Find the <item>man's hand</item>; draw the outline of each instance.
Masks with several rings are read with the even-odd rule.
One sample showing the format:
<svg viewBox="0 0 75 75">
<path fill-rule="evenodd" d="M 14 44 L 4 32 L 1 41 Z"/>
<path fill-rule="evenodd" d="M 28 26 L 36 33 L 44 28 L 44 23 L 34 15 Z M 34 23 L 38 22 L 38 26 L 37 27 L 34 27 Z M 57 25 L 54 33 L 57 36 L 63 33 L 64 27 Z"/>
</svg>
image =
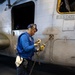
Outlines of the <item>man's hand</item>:
<svg viewBox="0 0 75 75">
<path fill-rule="evenodd" d="M 35 43 L 34 46 L 36 47 L 40 44 L 37 43 Z"/>
<path fill-rule="evenodd" d="M 40 42 L 41 44 L 41 39 L 39 39 L 35 42 L 34 46 L 39 46 Z"/>
<path fill-rule="evenodd" d="M 39 51 L 43 51 L 45 48 L 45 44 L 43 44 L 38 48 L 37 49 L 38 53 Z"/>
</svg>

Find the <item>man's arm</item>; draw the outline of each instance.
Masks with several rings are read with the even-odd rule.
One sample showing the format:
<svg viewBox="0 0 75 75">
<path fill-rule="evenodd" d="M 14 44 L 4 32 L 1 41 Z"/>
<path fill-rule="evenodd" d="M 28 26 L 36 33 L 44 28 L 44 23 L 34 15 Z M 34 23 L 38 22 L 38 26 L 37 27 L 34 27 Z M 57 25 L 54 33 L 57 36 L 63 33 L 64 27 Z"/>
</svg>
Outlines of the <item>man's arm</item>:
<svg viewBox="0 0 75 75">
<path fill-rule="evenodd" d="M 26 35 L 22 35 L 20 41 L 21 39 L 21 43 L 23 48 L 26 52 L 34 50 L 35 48 L 34 43 L 33 45 L 29 45 L 29 39 Z"/>
</svg>

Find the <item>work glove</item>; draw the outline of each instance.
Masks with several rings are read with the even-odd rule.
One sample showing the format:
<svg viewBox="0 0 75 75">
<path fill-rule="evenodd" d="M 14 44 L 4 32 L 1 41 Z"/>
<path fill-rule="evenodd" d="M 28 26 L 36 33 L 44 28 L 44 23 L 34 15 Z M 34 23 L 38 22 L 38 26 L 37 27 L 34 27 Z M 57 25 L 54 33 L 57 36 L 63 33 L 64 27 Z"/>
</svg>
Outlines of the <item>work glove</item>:
<svg viewBox="0 0 75 75">
<path fill-rule="evenodd" d="M 18 55 L 17 54 L 15 63 L 18 68 L 23 61 L 23 58 Z"/>
<path fill-rule="evenodd" d="M 45 48 L 45 44 L 42 44 L 38 49 L 37 47 L 37 51 L 43 51 Z"/>
<path fill-rule="evenodd" d="M 35 45 L 36 47 L 40 45 L 41 41 L 41 39 L 39 39 L 34 43 L 34 47 Z"/>
<path fill-rule="evenodd" d="M 43 51 L 45 48 L 45 44 L 42 44 L 39 49 L 41 51 Z"/>
</svg>

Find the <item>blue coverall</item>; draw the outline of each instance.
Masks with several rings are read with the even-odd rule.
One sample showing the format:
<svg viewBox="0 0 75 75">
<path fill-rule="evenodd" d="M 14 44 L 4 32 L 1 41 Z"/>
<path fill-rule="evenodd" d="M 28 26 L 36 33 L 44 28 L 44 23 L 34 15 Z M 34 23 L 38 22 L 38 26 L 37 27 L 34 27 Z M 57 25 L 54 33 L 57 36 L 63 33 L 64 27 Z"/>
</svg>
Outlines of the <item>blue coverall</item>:
<svg viewBox="0 0 75 75">
<path fill-rule="evenodd" d="M 27 60 L 29 65 L 29 61 L 33 58 L 31 57 L 35 54 L 33 53 L 37 51 L 34 45 L 34 39 L 31 35 L 30 37 L 30 33 L 29 35 L 26 31 L 25 33 L 23 33 L 19 36 L 17 45 L 17 49 L 19 56 Z M 17 66 L 17 75 L 28 75 L 26 70 L 28 69 L 23 66 L 26 66 L 22 63 L 18 68 Z M 28 66 L 28 65 L 27 64 L 27 66 Z"/>
</svg>

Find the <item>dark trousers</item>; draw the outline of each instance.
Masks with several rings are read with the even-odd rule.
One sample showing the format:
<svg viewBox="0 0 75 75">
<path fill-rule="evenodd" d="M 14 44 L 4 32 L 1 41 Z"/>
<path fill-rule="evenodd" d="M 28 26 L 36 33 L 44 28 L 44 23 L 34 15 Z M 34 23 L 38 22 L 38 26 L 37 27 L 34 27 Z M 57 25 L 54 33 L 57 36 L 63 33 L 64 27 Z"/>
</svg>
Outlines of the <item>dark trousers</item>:
<svg viewBox="0 0 75 75">
<path fill-rule="evenodd" d="M 26 61 L 23 61 L 21 65 L 18 67 L 17 68 L 17 75 L 29 75 L 30 71 L 32 67 L 33 63 L 31 60 L 27 60 L 28 62 L 28 64 L 26 64 Z"/>
</svg>

